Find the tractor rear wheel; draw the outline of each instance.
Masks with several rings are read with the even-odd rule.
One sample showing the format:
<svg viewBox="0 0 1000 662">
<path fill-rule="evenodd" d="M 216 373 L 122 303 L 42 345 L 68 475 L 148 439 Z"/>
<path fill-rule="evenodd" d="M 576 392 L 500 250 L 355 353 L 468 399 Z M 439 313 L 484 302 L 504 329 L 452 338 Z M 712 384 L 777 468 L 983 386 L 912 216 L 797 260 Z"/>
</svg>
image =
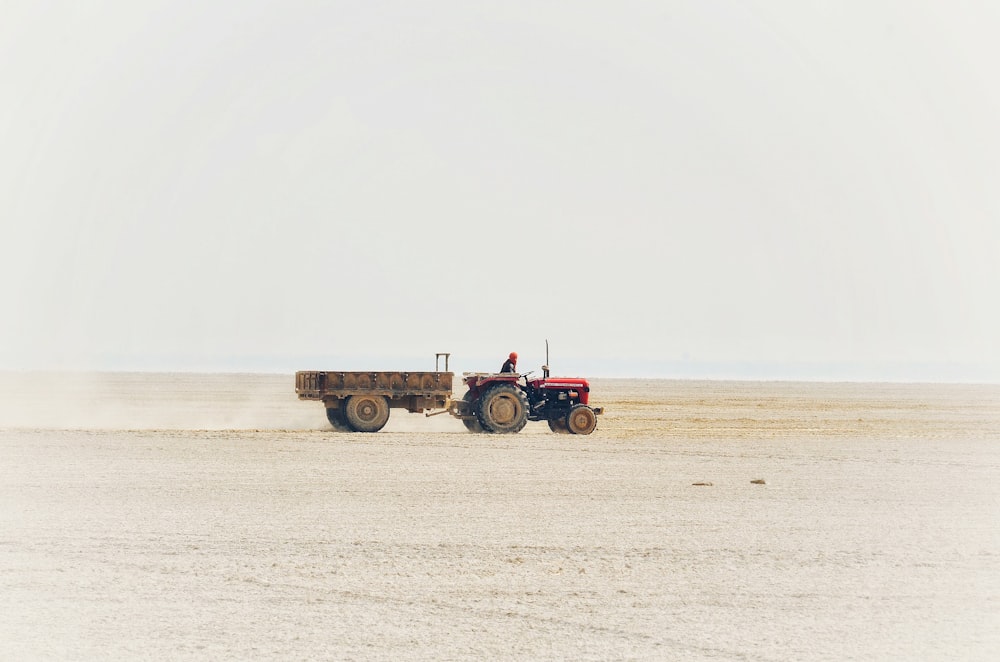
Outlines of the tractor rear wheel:
<svg viewBox="0 0 1000 662">
<path fill-rule="evenodd" d="M 353 430 L 360 432 L 377 432 L 385 425 L 389 417 L 389 405 L 385 397 L 374 395 L 357 395 L 347 398 L 344 414 L 348 423 Z"/>
<path fill-rule="evenodd" d="M 597 423 L 596 413 L 588 406 L 583 404 L 578 404 L 571 408 L 566 420 L 568 430 L 574 434 L 579 434 L 586 435 L 591 433 L 596 429 Z"/>
<path fill-rule="evenodd" d="M 344 416 L 344 409 L 342 408 L 327 408 L 326 411 L 327 418 L 333 428 L 341 432 L 352 431 Z"/>
<path fill-rule="evenodd" d="M 552 432 L 563 434 L 568 434 L 569 430 L 567 426 L 566 417 L 565 415 L 560 415 L 553 418 L 549 418 L 547 421 L 549 427 Z"/>
<path fill-rule="evenodd" d="M 480 396 L 476 403 L 476 411 L 479 422 L 485 430 L 495 433 L 515 433 L 523 429 L 527 421 L 528 405 L 527 399 L 524 393 L 516 387 L 508 384 L 501 384 L 491 388 Z"/>
</svg>

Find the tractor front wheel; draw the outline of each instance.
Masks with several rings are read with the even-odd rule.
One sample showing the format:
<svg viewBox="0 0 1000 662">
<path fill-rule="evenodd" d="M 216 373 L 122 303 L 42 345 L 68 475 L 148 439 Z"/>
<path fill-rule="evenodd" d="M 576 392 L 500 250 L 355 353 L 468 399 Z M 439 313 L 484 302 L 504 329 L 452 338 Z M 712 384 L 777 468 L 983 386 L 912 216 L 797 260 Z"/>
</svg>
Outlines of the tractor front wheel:
<svg viewBox="0 0 1000 662">
<path fill-rule="evenodd" d="M 585 435 L 592 433 L 596 429 L 597 423 L 596 413 L 588 406 L 583 404 L 578 404 L 571 408 L 566 420 L 567 428 L 571 433 Z"/>
<path fill-rule="evenodd" d="M 347 398 L 344 414 L 348 423 L 353 430 L 360 432 L 377 432 L 385 425 L 389 417 L 389 405 L 385 397 L 373 395 L 357 395 Z"/>
<path fill-rule="evenodd" d="M 486 431 L 497 433 L 515 433 L 523 429 L 527 422 L 528 404 L 525 394 L 517 387 L 507 384 L 502 384 L 493 387 L 481 395 L 476 404 L 476 411 L 479 422 Z"/>
</svg>

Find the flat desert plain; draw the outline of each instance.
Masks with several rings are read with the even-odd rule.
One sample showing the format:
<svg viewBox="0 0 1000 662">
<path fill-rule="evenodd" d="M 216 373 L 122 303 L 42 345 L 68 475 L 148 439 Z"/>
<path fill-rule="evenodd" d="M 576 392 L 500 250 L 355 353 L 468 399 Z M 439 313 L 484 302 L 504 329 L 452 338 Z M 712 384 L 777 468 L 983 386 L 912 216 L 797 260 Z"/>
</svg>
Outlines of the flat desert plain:
<svg viewBox="0 0 1000 662">
<path fill-rule="evenodd" d="M 525 659 L 624 660 L 1000 660 L 1000 386 L 969 385 L 710 382 L 653 380 L 593 380 L 593 402 L 608 408 L 593 436 L 556 435 L 537 422 L 515 435 L 470 434 L 458 420 L 394 412 L 384 431 L 369 435 L 329 430 L 320 404 L 296 400 L 291 375 L 99 374 L 6 374 L 0 377 L 0 660 L 262 659 L 399 660 Z"/>
</svg>

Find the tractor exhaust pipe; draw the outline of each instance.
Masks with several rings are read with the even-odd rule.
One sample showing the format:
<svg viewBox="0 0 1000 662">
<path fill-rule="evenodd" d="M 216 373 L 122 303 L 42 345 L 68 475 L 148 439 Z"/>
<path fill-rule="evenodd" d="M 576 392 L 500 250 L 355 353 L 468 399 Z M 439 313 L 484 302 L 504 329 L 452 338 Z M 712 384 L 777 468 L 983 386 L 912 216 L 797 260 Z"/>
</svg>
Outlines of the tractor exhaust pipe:
<svg viewBox="0 0 1000 662">
<path fill-rule="evenodd" d="M 549 344 L 547 339 L 545 340 L 546 350 L 546 360 L 545 365 L 542 366 L 543 376 L 544 378 L 548 378 L 550 373 L 549 362 Z"/>
</svg>

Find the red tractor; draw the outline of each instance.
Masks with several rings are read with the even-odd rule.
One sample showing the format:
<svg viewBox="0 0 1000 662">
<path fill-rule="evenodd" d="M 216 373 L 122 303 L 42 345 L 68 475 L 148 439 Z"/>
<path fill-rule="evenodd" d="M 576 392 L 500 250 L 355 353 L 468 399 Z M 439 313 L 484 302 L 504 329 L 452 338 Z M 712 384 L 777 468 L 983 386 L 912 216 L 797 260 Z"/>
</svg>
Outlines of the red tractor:
<svg viewBox="0 0 1000 662">
<path fill-rule="evenodd" d="M 550 378 L 548 366 L 543 366 L 543 377 L 530 379 L 531 372 L 523 374 L 511 373 L 466 373 L 462 379 L 469 389 L 462 401 L 453 401 L 449 412 L 461 419 L 467 428 L 472 432 L 515 433 L 523 429 L 528 421 L 547 421 L 551 430 L 560 433 L 589 434 L 597 428 L 597 415 L 603 414 L 603 407 L 591 407 L 589 403 L 590 385 L 585 378 Z"/>
</svg>

